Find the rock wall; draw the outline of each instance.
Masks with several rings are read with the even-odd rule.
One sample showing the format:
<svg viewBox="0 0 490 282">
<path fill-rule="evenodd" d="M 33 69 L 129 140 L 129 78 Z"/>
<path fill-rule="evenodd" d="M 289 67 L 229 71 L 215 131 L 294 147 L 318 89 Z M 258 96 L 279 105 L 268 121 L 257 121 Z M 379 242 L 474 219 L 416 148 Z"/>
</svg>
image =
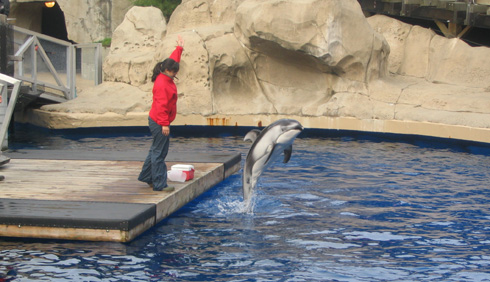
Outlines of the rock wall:
<svg viewBox="0 0 490 282">
<path fill-rule="evenodd" d="M 166 33 L 166 23 L 162 13 L 159 9 L 155 8 L 133 7 L 126 15 L 123 21 L 115 30 L 112 36 L 111 48 L 109 54 L 106 56 L 103 68 L 106 81 L 120 82 L 129 84 L 135 86 L 140 86 L 149 82 L 151 75 L 151 67 L 154 57 L 162 43 Z"/>
<path fill-rule="evenodd" d="M 485 88 L 490 87 L 490 81 L 487 79 L 490 75 L 490 51 L 488 47 L 472 47 L 457 38 L 450 39 L 437 35 L 434 31 L 417 26 L 409 25 L 385 16 L 378 16 L 369 17 L 368 21 L 373 28 L 384 36 L 389 43 L 391 48 L 391 53 L 389 59 L 389 69 L 391 73 L 408 76 L 423 78 L 429 82 L 463 86 Z"/>
<path fill-rule="evenodd" d="M 112 37 L 112 33 L 115 29 L 123 20 L 126 13 L 132 6 L 131 0 L 56 0 L 64 14 L 66 27 L 68 35 L 68 39 L 78 43 L 89 43 Z M 38 0 L 10 0 L 12 6 L 12 10 L 9 16 L 17 19 L 15 25 L 37 32 L 41 32 L 42 12 L 44 1 Z"/>
<path fill-rule="evenodd" d="M 106 103 L 98 94 L 103 88 L 105 95 L 121 95 L 126 92 L 141 93 L 132 97 L 133 102 L 122 104 L 117 111 L 122 121 L 136 109 L 140 112 L 148 110 L 150 105 L 140 101 L 148 101 L 152 85 L 149 79 L 153 66 L 172 52 L 178 34 L 185 38 L 185 48 L 177 83 L 179 94 L 177 124 L 213 123 L 222 117 L 222 125 L 236 124 L 248 117 L 245 125 L 253 125 L 258 120 L 267 120 L 285 116 L 300 119 L 304 124 L 316 127 L 405 133 L 411 129 L 392 128 L 393 124 L 435 124 L 474 128 L 485 130 L 490 129 L 490 83 L 485 79 L 489 74 L 490 49 L 483 47 L 474 48 L 457 39 L 447 39 L 421 27 L 408 25 L 384 16 L 365 18 L 357 0 L 311 0 L 185 0 L 176 10 L 167 25 L 158 9 L 133 7 L 113 35 L 113 45 L 104 65 L 105 83 L 117 83 L 118 90 L 111 93 L 101 86 L 82 91 L 79 98 L 64 104 L 44 106 L 38 113 L 57 115 L 77 112 L 76 100 L 94 98 L 93 113 L 116 112 L 113 102 Z M 51 127 L 72 127 L 67 120 Z M 141 125 L 146 125 L 146 114 L 141 114 Z M 455 136 L 450 131 L 439 134 L 444 137 Z M 485 138 L 490 142 L 490 131 L 485 131 Z M 430 130 L 423 129 L 419 132 L 430 135 Z M 89 106 L 83 112 L 90 114 Z M 112 125 L 118 125 L 116 118 Z"/>
<path fill-rule="evenodd" d="M 78 43 L 84 43 L 95 42 L 111 36 L 112 32 L 122 21 L 124 15 L 132 5 L 130 0 L 56 0 L 64 14 L 69 39 Z"/>
<path fill-rule="evenodd" d="M 318 108 L 325 107 L 333 93 L 347 91 L 346 89 L 365 89 L 365 84 L 386 74 L 386 61 L 389 51 L 386 41 L 369 26 L 356 0 L 338 2 L 321 0 L 302 1 L 231 1 L 231 5 L 225 5 L 221 2 L 190 0 L 183 3 L 174 13 L 168 25 L 167 35 L 162 39 L 154 60 L 150 60 L 146 49 L 132 51 L 131 46 L 142 37 L 132 35 L 122 40 L 114 32 L 113 41 L 121 41 L 127 47 L 118 56 L 112 54 L 119 51 L 112 48 L 104 67 L 106 80 L 128 83 L 148 89 L 147 82 L 155 63 L 167 57 L 173 48 L 177 32 L 185 38 L 186 44 L 178 87 L 181 94 L 179 98 L 179 113 L 184 114 L 274 114 L 319 115 Z M 148 8 L 133 9 L 127 14 L 139 20 Z M 136 67 L 147 65 L 146 72 L 141 71 L 131 79 L 126 74 Z M 124 35 L 140 31 L 139 27 L 131 30 L 125 20 L 119 28 L 124 29 Z M 149 59 L 144 62 L 133 62 L 144 56 Z M 229 7 L 237 7 L 234 18 Z M 255 107 L 242 107 L 252 101 Z M 186 22 L 185 18 L 195 19 Z"/>
</svg>

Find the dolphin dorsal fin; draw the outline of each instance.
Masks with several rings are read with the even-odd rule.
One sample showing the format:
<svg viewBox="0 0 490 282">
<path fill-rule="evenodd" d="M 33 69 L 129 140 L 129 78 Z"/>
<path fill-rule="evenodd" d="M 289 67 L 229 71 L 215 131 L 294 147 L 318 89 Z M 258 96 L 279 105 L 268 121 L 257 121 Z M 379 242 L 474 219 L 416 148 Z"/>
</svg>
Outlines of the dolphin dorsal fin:
<svg viewBox="0 0 490 282">
<path fill-rule="evenodd" d="M 244 138 L 244 141 L 251 141 L 253 144 L 257 138 L 261 131 L 257 129 L 253 129 L 246 134 Z"/>
</svg>

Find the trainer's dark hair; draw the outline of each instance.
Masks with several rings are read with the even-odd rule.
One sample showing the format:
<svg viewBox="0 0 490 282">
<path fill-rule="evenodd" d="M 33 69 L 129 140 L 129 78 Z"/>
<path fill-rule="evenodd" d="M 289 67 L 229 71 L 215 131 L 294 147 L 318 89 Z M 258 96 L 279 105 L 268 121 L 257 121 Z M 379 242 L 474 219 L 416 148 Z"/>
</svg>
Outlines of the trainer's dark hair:
<svg viewBox="0 0 490 282">
<path fill-rule="evenodd" d="M 177 72 L 179 71 L 179 63 L 174 60 L 170 58 L 168 58 L 163 61 L 156 64 L 153 70 L 152 78 L 152 82 L 154 82 L 159 74 L 165 71 L 166 70 Z"/>
</svg>

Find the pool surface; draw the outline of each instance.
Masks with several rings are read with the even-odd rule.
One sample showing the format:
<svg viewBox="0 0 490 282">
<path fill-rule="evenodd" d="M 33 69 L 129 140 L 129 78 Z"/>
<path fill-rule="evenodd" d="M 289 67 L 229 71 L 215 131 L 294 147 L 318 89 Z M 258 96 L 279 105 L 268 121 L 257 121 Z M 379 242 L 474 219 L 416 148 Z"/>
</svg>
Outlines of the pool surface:
<svg viewBox="0 0 490 282">
<path fill-rule="evenodd" d="M 244 212 L 241 188 L 241 170 L 130 243 L 84 242 L 4 238 L 0 240 L 0 273 L 16 281 L 490 281 L 490 149 L 483 147 L 433 142 L 414 139 L 395 141 L 383 138 L 336 134 L 331 135 L 300 135 L 295 142 L 290 163 L 278 162 L 266 171 L 259 180 L 252 213 Z M 110 150 L 135 150 L 145 154 L 151 140 L 146 131 L 105 133 L 49 131 L 29 128 L 17 130 L 10 140 L 10 148 Z M 193 137 L 177 129 L 171 141 L 171 150 L 240 152 L 244 161 L 250 143 L 242 141 L 244 132 L 201 134 Z"/>
</svg>

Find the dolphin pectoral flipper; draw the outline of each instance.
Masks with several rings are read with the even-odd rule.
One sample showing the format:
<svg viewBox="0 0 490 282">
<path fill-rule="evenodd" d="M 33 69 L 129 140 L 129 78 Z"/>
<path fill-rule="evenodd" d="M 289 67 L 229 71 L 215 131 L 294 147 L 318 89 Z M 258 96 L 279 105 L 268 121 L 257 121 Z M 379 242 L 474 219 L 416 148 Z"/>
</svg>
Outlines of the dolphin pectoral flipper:
<svg viewBox="0 0 490 282">
<path fill-rule="evenodd" d="M 252 143 L 256 140 L 258 135 L 259 135 L 261 131 L 257 129 L 252 129 L 254 130 L 249 131 L 245 136 L 243 140 L 246 141 L 251 141 Z"/>
<path fill-rule="evenodd" d="M 292 154 L 292 145 L 289 146 L 284 149 L 284 158 L 283 163 L 287 163 L 290 159 Z"/>
</svg>

